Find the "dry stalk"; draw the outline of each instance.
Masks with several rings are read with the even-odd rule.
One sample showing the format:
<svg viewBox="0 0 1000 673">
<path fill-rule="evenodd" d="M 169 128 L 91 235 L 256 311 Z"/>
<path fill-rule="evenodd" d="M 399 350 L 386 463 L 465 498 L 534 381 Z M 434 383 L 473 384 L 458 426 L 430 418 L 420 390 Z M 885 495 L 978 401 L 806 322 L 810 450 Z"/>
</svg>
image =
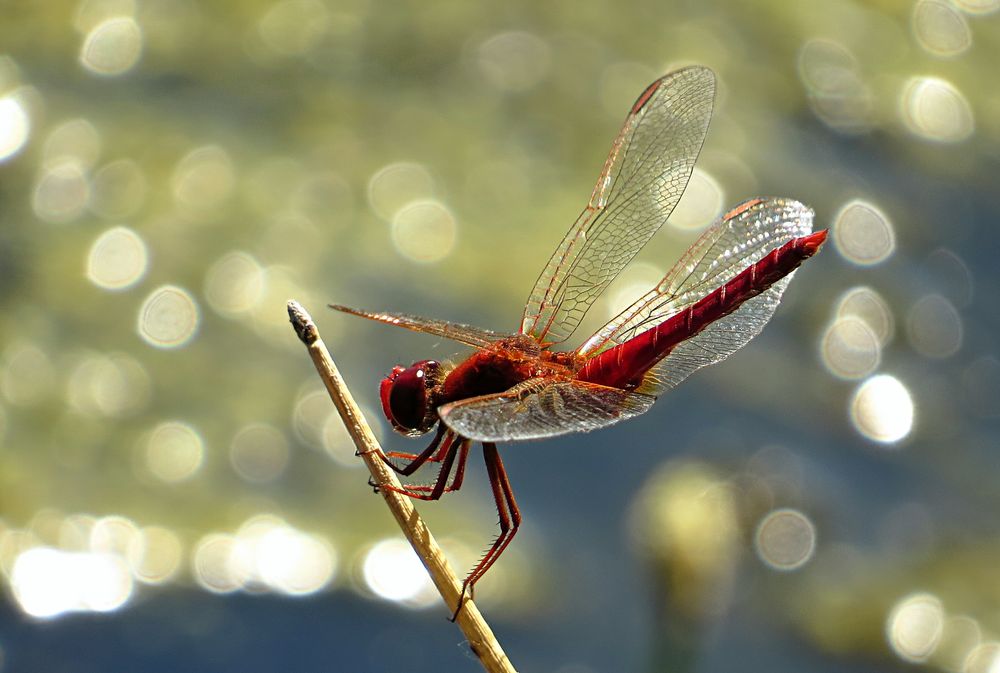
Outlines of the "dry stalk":
<svg viewBox="0 0 1000 673">
<path fill-rule="evenodd" d="M 423 563 L 451 614 L 457 613 L 456 622 L 486 671 L 490 673 L 516 673 L 489 626 L 472 600 L 467 597 L 461 609 L 457 610 L 462 585 L 431 533 L 415 509 L 410 499 L 387 488 L 380 488 L 380 492 L 402 531 Z M 382 450 L 349 391 L 309 314 L 296 301 L 288 301 L 289 317 L 298 337 L 306 346 L 316 368 L 328 391 L 373 479 L 376 484 L 400 487 L 400 483 L 392 470 L 387 467 L 382 459 Z"/>
</svg>

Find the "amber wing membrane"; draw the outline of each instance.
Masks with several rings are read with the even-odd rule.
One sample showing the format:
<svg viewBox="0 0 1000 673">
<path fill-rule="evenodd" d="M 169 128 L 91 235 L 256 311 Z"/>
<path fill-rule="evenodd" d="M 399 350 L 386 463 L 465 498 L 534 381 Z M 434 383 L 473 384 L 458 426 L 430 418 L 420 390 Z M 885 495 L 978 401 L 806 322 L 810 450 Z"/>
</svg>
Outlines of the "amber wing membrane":
<svg viewBox="0 0 1000 673">
<path fill-rule="evenodd" d="M 539 378 L 527 381 L 499 394 L 476 397 L 445 405 L 438 409 L 439 416 L 449 428 L 464 437 L 483 442 L 501 442 L 537 439 L 602 428 L 641 414 L 651 407 L 656 398 L 649 395 L 578 381 Z"/>
<path fill-rule="evenodd" d="M 781 198 L 757 198 L 739 205 L 714 223 L 680 259 L 659 284 L 602 328 L 578 350 L 581 355 L 588 357 L 628 340 L 691 306 L 770 252 L 795 238 L 809 234 L 812 229 L 813 211 L 797 201 Z M 657 393 L 675 386 L 699 368 L 722 361 L 759 334 L 772 316 L 792 276 L 789 274 L 766 291 L 747 301 L 731 314 L 711 324 L 696 335 L 677 346 L 651 373 L 648 385 L 641 388 L 644 392 Z"/>
<path fill-rule="evenodd" d="M 703 67 L 688 67 L 669 74 L 650 85 L 634 104 L 612 148 L 588 204 L 549 260 L 529 296 L 522 319 L 521 333 L 531 335 L 544 344 L 560 343 L 572 334 L 594 301 L 649 240 L 671 213 L 684 191 L 705 138 L 712 111 L 715 91 L 715 77 L 711 70 Z"/>
<path fill-rule="evenodd" d="M 440 336 L 473 347 L 482 348 L 498 341 L 512 336 L 464 324 L 400 313 L 376 312 L 352 308 L 341 305 L 329 304 L 330 308 L 353 315 L 419 332 Z"/>
</svg>

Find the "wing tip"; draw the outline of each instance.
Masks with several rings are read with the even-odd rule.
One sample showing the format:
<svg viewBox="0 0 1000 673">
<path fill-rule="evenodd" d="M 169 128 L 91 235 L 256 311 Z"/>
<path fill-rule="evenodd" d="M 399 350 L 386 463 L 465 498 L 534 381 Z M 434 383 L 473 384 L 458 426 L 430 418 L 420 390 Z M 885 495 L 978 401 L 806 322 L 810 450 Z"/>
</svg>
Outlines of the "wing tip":
<svg viewBox="0 0 1000 673">
<path fill-rule="evenodd" d="M 648 103 L 655 93 L 668 81 L 679 77 L 692 76 L 703 79 L 707 88 L 711 90 L 712 97 L 714 98 L 716 83 L 716 77 L 714 71 L 706 66 L 698 64 L 692 64 L 672 71 L 651 83 L 637 98 L 630 111 L 632 115 L 639 113 Z"/>
<path fill-rule="evenodd" d="M 751 211 L 756 211 L 771 207 L 781 207 L 794 218 L 808 223 L 807 231 L 812 230 L 812 222 L 815 214 L 812 208 L 797 200 L 786 197 L 770 197 L 755 197 L 747 200 L 737 205 L 722 216 L 721 221 L 728 222 L 740 217 Z"/>
</svg>

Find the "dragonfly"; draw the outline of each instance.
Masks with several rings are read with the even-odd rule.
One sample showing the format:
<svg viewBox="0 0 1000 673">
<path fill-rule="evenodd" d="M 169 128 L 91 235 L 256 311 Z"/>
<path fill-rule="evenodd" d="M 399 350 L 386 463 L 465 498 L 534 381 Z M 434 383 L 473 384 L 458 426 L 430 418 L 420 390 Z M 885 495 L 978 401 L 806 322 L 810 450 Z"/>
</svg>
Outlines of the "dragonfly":
<svg viewBox="0 0 1000 673">
<path fill-rule="evenodd" d="M 456 364 L 429 359 L 394 367 L 379 385 L 382 410 L 395 431 L 411 437 L 435 432 L 429 445 L 420 453 L 386 452 L 384 462 L 407 477 L 429 462 L 440 466 L 434 483 L 390 488 L 412 498 L 434 501 L 461 487 L 472 443 L 480 443 L 501 531 L 463 582 L 458 607 L 509 545 L 523 520 L 496 444 L 541 439 L 607 427 L 649 411 L 658 395 L 676 386 L 696 370 L 727 358 L 757 335 L 772 316 L 797 266 L 820 250 L 828 231 L 812 233 L 813 211 L 795 199 L 755 197 L 729 210 L 708 228 L 658 284 L 573 350 L 560 350 L 602 293 L 666 221 L 686 188 L 707 133 L 715 96 L 715 75 L 707 67 L 691 66 L 669 73 L 648 86 L 631 106 L 586 206 L 545 265 L 529 295 L 517 333 L 497 332 L 464 324 L 400 313 L 377 312 L 332 305 L 337 311 L 452 340 L 476 350 Z"/>
</svg>

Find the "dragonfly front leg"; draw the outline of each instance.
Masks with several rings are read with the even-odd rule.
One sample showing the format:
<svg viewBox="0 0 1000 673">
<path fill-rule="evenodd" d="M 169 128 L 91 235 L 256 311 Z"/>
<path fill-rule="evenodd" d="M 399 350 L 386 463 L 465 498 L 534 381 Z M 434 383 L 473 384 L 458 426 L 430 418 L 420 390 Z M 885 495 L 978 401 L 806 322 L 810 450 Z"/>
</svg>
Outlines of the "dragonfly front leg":
<svg viewBox="0 0 1000 673">
<path fill-rule="evenodd" d="M 463 484 L 466 465 L 471 444 L 471 440 L 461 439 L 462 444 L 459 448 L 458 453 L 454 476 L 451 483 L 444 488 L 443 493 L 447 493 L 459 490 Z M 433 484 L 408 484 L 404 487 L 408 492 L 429 493 L 433 492 L 436 482 Z"/>
<path fill-rule="evenodd" d="M 382 484 L 380 487 L 417 499 L 430 501 L 439 499 L 446 492 L 458 490 L 464 477 L 465 465 L 468 454 L 469 441 L 458 437 L 452 433 L 448 433 L 445 439 L 446 451 L 438 477 L 433 486 L 421 485 L 396 487 Z M 448 481 L 457 456 L 458 464 L 452 486 L 448 488 Z"/>
<path fill-rule="evenodd" d="M 446 456 L 450 444 L 450 440 L 446 442 L 437 450 L 448 429 L 442 423 L 438 428 L 436 435 L 429 446 L 421 454 L 402 454 L 395 452 L 384 453 L 380 456 L 385 464 L 399 474 L 406 476 L 411 475 L 426 462 L 440 462 Z M 409 458 L 410 462 L 402 467 L 397 466 L 388 457 L 400 457 Z"/>
</svg>

